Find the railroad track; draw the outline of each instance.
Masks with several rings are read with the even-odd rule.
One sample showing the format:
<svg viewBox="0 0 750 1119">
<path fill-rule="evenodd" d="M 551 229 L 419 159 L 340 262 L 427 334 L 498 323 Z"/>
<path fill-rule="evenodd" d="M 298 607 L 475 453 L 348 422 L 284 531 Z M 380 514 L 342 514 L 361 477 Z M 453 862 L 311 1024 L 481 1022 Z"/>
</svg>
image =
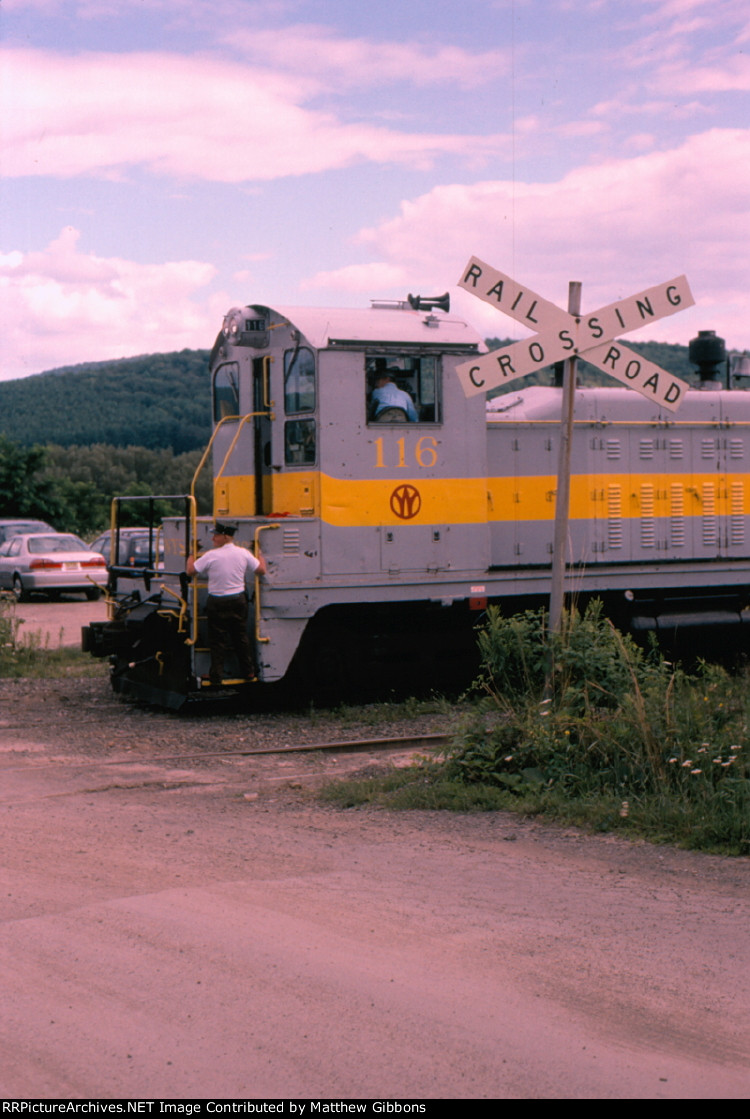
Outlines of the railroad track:
<svg viewBox="0 0 750 1119">
<path fill-rule="evenodd" d="M 66 768 L 84 768 L 94 766 L 120 766 L 130 764 L 143 765 L 145 761 L 149 764 L 194 761 L 199 761 L 211 758 L 246 757 L 276 755 L 283 756 L 302 753 L 331 752 L 349 753 L 370 751 L 375 752 L 434 749 L 447 743 L 452 736 L 448 734 L 411 734 L 413 735 L 359 740 L 343 740 L 295 745 L 199 752 L 149 756 L 123 757 L 105 759 L 97 758 L 66 763 Z M 42 768 L 53 763 L 47 762 L 33 768 Z M 21 768 L 14 766 L 2 767 L 2 769 Z"/>
</svg>

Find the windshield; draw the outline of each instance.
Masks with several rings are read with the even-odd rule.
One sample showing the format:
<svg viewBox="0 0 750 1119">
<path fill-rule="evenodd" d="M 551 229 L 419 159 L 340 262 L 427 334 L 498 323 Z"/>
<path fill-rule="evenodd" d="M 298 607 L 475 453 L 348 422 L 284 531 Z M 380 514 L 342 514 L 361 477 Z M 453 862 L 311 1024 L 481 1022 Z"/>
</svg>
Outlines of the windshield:
<svg viewBox="0 0 750 1119">
<path fill-rule="evenodd" d="M 40 554 L 56 552 L 89 551 L 88 547 L 76 536 L 70 535 L 38 536 L 28 540 L 28 551 L 32 554 Z"/>
</svg>

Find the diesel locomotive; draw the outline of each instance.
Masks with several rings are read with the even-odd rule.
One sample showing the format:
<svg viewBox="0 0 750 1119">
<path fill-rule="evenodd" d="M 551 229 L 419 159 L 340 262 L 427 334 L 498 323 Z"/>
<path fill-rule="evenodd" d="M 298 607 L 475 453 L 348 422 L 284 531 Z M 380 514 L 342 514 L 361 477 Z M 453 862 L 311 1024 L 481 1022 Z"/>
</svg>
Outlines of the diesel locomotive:
<svg viewBox="0 0 750 1119">
<path fill-rule="evenodd" d="M 492 399 L 465 395 L 454 369 L 487 349 L 473 327 L 450 312 L 447 299 L 411 297 L 361 310 L 248 306 L 229 311 L 209 357 L 214 433 L 199 468 L 213 470 L 214 517 L 198 516 L 194 493 L 114 499 L 112 530 L 116 540 L 123 502 L 145 501 L 144 518 L 151 523 L 152 563 L 142 568 L 118 567 L 116 544 L 109 582 L 109 619 L 84 628 L 84 649 L 110 660 L 114 690 L 176 709 L 192 697 L 209 694 L 204 584 L 185 572 L 186 556 L 210 546 L 213 518 L 236 523 L 235 542 L 263 552 L 269 573 L 255 582 L 251 621 L 260 685 L 284 681 L 314 689 L 367 675 L 374 680 L 407 674 L 416 662 L 437 685 L 456 674 L 473 643 L 472 628 L 489 602 L 510 611 L 543 602 L 549 593 L 562 390 L 554 385 L 525 387 Z M 572 460 L 567 588 L 580 598 L 599 597 L 622 629 L 688 635 L 697 627 L 743 629 L 750 577 L 750 394 L 715 380 L 721 342 L 705 331 L 694 350 L 704 379 L 674 415 L 627 388 L 577 388 Z M 408 394 L 415 411 L 378 407 L 377 387 L 387 383 Z M 224 686 L 243 686 L 230 672 Z"/>
</svg>

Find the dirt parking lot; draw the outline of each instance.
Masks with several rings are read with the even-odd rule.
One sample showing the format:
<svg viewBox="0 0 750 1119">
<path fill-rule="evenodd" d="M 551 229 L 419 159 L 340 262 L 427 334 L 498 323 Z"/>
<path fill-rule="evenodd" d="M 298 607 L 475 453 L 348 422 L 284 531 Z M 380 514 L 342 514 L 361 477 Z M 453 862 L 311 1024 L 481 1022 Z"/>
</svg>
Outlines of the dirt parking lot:
<svg viewBox="0 0 750 1119">
<path fill-rule="evenodd" d="M 21 620 L 19 630 L 20 636 L 28 638 L 38 635 L 42 644 L 52 648 L 80 646 L 82 627 L 92 621 L 104 621 L 107 616 L 107 608 L 104 599 L 94 603 L 86 601 L 82 595 L 63 595 L 60 601 L 52 601 L 43 597 L 35 597 L 29 602 L 19 604 L 15 609 L 17 618 Z"/>
<path fill-rule="evenodd" d="M 0 816 L 5 852 L 0 895 L 0 966 L 5 996 L 0 1051 L 0 1092 L 4 1097 L 335 1098 L 746 1098 L 750 1090 L 750 863 L 595 837 L 511 815 L 331 809 L 315 800 L 315 787 L 339 774 L 386 765 L 379 755 L 304 754 L 251 757 L 221 751 L 354 737 L 373 729 L 338 714 L 160 713 L 118 700 L 104 678 L 78 681 L 0 681 Z"/>
</svg>

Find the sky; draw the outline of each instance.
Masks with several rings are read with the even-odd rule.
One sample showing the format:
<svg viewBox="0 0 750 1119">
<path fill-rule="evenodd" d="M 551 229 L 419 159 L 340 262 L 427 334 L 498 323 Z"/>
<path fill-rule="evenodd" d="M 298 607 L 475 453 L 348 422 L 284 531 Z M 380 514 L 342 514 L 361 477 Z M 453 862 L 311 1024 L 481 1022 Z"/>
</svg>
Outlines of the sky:
<svg viewBox="0 0 750 1119">
<path fill-rule="evenodd" d="M 0 381 L 70 364 L 212 345 L 227 310 L 247 304 L 369 307 L 370 299 L 451 293 L 452 309 L 486 336 L 528 336 L 514 321 L 455 286 L 473 254 L 564 308 L 571 279 L 582 283 L 584 313 L 685 273 L 697 305 L 629 336 L 684 344 L 700 329 L 715 329 L 732 349 L 750 348 L 750 58 L 750 7 L 745 0 L 384 0 L 372 5 L 346 0 L 1 0 L 0 19 Z"/>
</svg>

